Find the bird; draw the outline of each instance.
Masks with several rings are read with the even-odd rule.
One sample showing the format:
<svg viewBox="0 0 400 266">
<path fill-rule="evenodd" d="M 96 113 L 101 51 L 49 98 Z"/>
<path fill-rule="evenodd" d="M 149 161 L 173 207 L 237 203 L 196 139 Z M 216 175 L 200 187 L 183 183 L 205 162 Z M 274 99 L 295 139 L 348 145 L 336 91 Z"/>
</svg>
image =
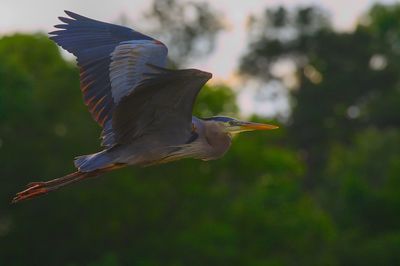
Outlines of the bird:
<svg viewBox="0 0 400 266">
<path fill-rule="evenodd" d="M 198 69 L 170 69 L 166 68 L 168 50 L 165 44 L 158 40 L 127 27 L 104 22 L 83 16 L 70 11 L 65 11 L 66 16 L 58 18 L 62 23 L 54 26 L 56 30 L 49 33 L 51 39 L 58 45 L 75 56 L 80 75 L 80 86 L 84 102 L 95 121 L 102 127 L 101 140 L 102 151 L 95 153 L 76 157 L 74 161 L 76 172 L 49 181 L 29 183 L 26 189 L 16 194 L 11 203 L 16 203 L 37 197 L 79 181 L 97 176 L 127 166 L 147 166 L 175 161 L 185 158 L 193 158 L 206 161 L 218 159 L 224 155 L 231 145 L 232 138 L 235 134 L 246 131 L 277 129 L 276 125 L 247 122 L 224 116 L 216 116 L 208 118 L 199 118 L 192 115 L 194 103 L 199 92 L 208 80 L 212 79 L 212 74 Z"/>
</svg>

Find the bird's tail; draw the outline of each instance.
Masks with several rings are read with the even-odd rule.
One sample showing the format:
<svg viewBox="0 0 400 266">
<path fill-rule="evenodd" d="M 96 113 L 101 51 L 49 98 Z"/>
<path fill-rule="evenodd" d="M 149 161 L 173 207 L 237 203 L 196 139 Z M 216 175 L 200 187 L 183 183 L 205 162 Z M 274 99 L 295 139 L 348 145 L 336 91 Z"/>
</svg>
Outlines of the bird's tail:
<svg viewBox="0 0 400 266">
<path fill-rule="evenodd" d="M 37 197 L 48 193 L 70 184 L 75 183 L 90 177 L 95 177 L 112 170 L 123 167 L 123 164 L 115 164 L 105 168 L 99 169 L 89 172 L 83 172 L 77 171 L 59 178 L 44 182 L 33 182 L 28 184 L 26 189 L 16 194 L 11 203 L 16 203 Z"/>
<path fill-rule="evenodd" d="M 98 169 L 101 169 L 113 164 L 113 162 L 112 158 L 108 152 L 107 153 L 107 149 L 102 151 L 94 154 L 86 155 L 79 156 L 75 158 L 74 162 L 75 166 L 79 171 L 84 172 L 91 172 Z"/>
</svg>

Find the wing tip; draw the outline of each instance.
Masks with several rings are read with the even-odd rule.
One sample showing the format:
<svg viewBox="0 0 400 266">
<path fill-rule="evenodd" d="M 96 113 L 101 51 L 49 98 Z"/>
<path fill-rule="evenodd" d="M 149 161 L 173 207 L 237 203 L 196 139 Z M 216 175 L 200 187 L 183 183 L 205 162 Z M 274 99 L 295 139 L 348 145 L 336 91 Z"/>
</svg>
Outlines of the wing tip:
<svg viewBox="0 0 400 266">
<path fill-rule="evenodd" d="M 68 10 L 64 10 L 64 12 L 66 15 L 66 17 L 60 16 L 58 18 L 60 21 L 66 24 L 70 24 L 72 22 L 79 20 L 89 20 L 89 18 L 83 16 Z"/>
<path fill-rule="evenodd" d="M 65 14 L 68 15 L 68 16 L 76 21 L 97 21 L 93 19 L 79 14 L 68 10 L 64 10 Z"/>
<path fill-rule="evenodd" d="M 74 17 L 72 16 L 76 13 L 72 13 L 74 12 L 68 10 L 64 10 L 64 13 L 69 16 L 72 17 Z"/>
<path fill-rule="evenodd" d="M 208 80 L 212 78 L 213 76 L 213 74 L 209 72 L 203 71 L 202 70 L 200 75 L 208 79 Z"/>
<path fill-rule="evenodd" d="M 70 24 L 72 22 L 76 20 L 73 19 L 68 17 L 64 17 L 60 16 L 57 18 L 62 22 L 66 24 Z"/>
<path fill-rule="evenodd" d="M 76 19 L 78 19 L 82 17 L 82 16 L 78 14 L 68 10 L 64 10 L 64 13 L 71 18 Z"/>
<path fill-rule="evenodd" d="M 196 69 L 189 69 L 189 70 L 194 76 L 207 79 L 208 80 L 212 78 L 213 74 L 209 72 L 204 71 Z"/>
</svg>

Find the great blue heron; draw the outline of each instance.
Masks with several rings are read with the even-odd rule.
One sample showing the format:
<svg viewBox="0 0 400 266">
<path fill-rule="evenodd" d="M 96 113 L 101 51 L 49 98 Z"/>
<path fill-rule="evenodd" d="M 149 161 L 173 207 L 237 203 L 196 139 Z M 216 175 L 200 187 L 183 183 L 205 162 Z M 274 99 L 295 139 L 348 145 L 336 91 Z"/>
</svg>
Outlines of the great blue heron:
<svg viewBox="0 0 400 266">
<path fill-rule="evenodd" d="M 57 30 L 50 33 L 50 38 L 63 48 L 76 56 L 80 72 L 80 85 L 85 103 L 93 117 L 103 128 L 101 136 L 104 150 L 97 153 L 76 157 L 74 163 L 78 171 L 63 177 L 45 182 L 36 182 L 28 184 L 28 188 L 14 196 L 13 203 L 41 195 L 78 181 L 129 165 L 148 165 L 164 163 L 186 158 L 195 158 L 203 160 L 213 160 L 221 157 L 230 148 L 232 135 L 244 131 L 274 129 L 278 126 L 240 121 L 235 119 L 221 116 L 202 119 L 192 116 L 192 108 L 197 95 L 204 84 L 211 78 L 212 74 L 195 69 L 170 70 L 165 68 L 167 56 L 167 47 L 159 41 L 129 28 L 98 21 L 65 10 L 68 17 L 60 17 L 62 24 L 56 25 Z"/>
</svg>

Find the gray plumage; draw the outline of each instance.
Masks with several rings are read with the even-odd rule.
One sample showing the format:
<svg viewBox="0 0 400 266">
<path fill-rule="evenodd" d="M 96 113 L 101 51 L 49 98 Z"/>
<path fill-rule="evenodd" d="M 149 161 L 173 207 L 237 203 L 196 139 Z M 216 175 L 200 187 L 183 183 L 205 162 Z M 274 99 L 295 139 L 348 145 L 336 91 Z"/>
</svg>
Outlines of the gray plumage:
<svg viewBox="0 0 400 266">
<path fill-rule="evenodd" d="M 97 153 L 77 157 L 74 162 L 78 172 L 50 181 L 33 183 L 25 190 L 17 194 L 12 202 L 17 202 L 47 193 L 60 187 L 128 165 L 139 165 L 143 166 L 169 162 L 185 158 L 194 158 L 204 160 L 211 160 L 219 158 L 230 148 L 232 135 L 244 131 L 273 129 L 277 126 L 240 121 L 226 117 L 216 117 L 202 119 L 192 116 L 193 105 L 200 90 L 213 75 L 209 73 L 194 69 L 171 70 L 165 68 L 167 57 L 167 47 L 159 41 L 129 28 L 98 21 L 67 11 L 68 17 L 59 18 L 64 23 L 55 26 L 58 30 L 50 33 L 52 39 L 59 45 L 76 56 L 80 74 L 80 85 L 84 100 L 95 121 L 104 128 L 101 135 L 103 150 Z"/>
</svg>

